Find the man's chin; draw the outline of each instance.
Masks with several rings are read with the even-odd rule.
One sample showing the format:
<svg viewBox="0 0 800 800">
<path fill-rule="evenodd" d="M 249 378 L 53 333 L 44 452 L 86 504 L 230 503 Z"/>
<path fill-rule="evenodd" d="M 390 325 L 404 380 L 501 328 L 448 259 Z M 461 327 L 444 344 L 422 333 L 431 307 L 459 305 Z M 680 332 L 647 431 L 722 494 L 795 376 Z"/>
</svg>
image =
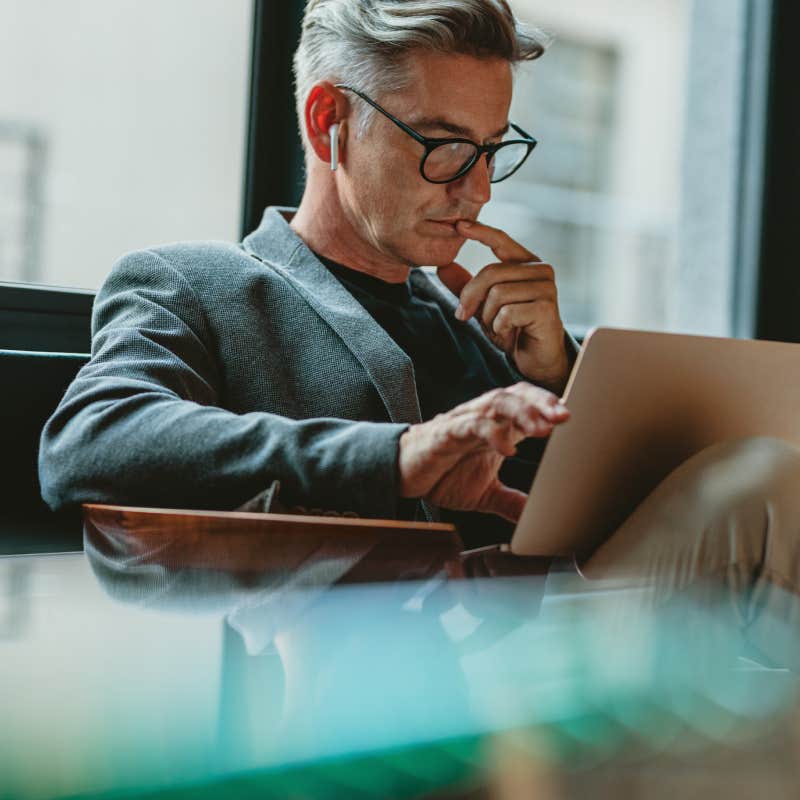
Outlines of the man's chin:
<svg viewBox="0 0 800 800">
<path fill-rule="evenodd" d="M 420 246 L 415 248 L 414 263 L 421 266 L 443 266 L 450 263 L 455 259 L 466 240 L 463 236 L 455 236 L 447 239 L 436 237 L 421 237 Z"/>
</svg>

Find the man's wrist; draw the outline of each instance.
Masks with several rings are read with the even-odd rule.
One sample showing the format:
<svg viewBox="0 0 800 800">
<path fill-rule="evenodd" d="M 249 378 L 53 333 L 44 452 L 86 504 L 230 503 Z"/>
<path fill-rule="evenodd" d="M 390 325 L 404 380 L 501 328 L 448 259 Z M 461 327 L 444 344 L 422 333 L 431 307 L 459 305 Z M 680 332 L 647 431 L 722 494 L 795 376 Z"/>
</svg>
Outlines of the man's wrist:
<svg viewBox="0 0 800 800">
<path fill-rule="evenodd" d="M 400 434 L 397 441 L 396 476 L 397 497 L 399 501 L 411 499 L 416 499 L 420 495 L 415 495 L 411 490 L 408 479 L 408 474 L 409 448 L 413 446 L 414 426 L 408 425 Z"/>
<path fill-rule="evenodd" d="M 512 356 L 508 355 L 507 358 L 510 365 L 518 378 L 535 384 L 547 390 L 560 395 L 565 387 L 570 373 L 569 362 L 567 361 L 566 365 L 554 373 L 552 372 L 534 372 L 526 370 L 524 372 L 516 363 Z"/>
<path fill-rule="evenodd" d="M 563 361 L 557 369 L 544 371 L 522 370 L 515 360 L 512 355 L 506 354 L 506 359 L 516 378 L 529 381 L 559 396 L 564 392 L 576 360 L 579 348 L 574 339 L 564 330 L 564 339 Z"/>
</svg>

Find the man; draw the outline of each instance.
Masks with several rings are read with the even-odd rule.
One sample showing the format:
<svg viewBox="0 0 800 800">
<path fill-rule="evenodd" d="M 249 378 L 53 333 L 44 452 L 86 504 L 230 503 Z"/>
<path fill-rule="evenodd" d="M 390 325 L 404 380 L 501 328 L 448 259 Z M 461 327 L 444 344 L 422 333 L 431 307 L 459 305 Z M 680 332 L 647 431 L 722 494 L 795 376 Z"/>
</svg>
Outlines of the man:
<svg viewBox="0 0 800 800">
<path fill-rule="evenodd" d="M 476 221 L 495 180 L 510 177 L 534 147 L 531 138 L 509 120 L 513 64 L 542 55 L 542 38 L 519 27 L 505 0 L 310 0 L 295 61 L 299 118 L 307 154 L 307 184 L 299 210 L 267 209 L 262 225 L 239 246 L 216 243 L 179 244 L 129 254 L 119 262 L 96 297 L 91 361 L 78 376 L 43 432 L 40 467 L 44 497 L 53 506 L 89 501 L 184 507 L 234 508 L 279 478 L 285 502 L 380 517 L 429 517 L 461 511 L 458 525 L 470 545 L 499 541 L 521 512 L 543 438 L 570 416 L 559 400 L 575 354 L 560 318 L 553 268 L 506 234 Z M 690 581 L 705 570 L 703 558 L 681 573 L 665 568 L 703 544 L 717 573 L 742 566 L 764 571 L 763 553 L 795 559 L 794 524 L 800 517 L 786 488 L 800 473 L 800 453 L 778 443 L 758 442 L 724 448 L 684 466 L 668 483 L 668 494 L 644 502 L 637 526 L 620 531 L 596 554 L 596 574 L 609 576 L 652 567 L 654 551 L 667 587 Z M 790 507 L 778 528 L 755 524 L 745 547 L 727 535 L 746 499 L 748 512 L 770 503 Z M 738 474 L 748 464 L 747 490 L 708 496 L 695 490 L 709 465 Z M 497 260 L 472 277 L 454 260 L 467 238 L 485 243 Z M 415 269 L 423 264 L 437 266 L 439 282 Z M 781 547 L 765 548 L 763 537 L 780 538 Z"/>
<path fill-rule="evenodd" d="M 231 509 L 278 478 L 285 502 L 384 517 L 421 515 L 412 499 L 423 498 L 428 517 L 440 507 L 484 512 L 513 521 L 519 516 L 538 453 L 529 445 L 512 489 L 498 479 L 498 469 L 524 438 L 545 436 L 569 414 L 558 402 L 573 356 L 559 316 L 553 270 L 505 234 L 474 222 L 490 194 L 491 172 L 505 150 L 473 156 L 469 143 L 445 144 L 428 155 L 426 169 L 472 159 L 471 168 L 448 182 L 430 182 L 419 170 L 424 147 L 380 113 L 363 126 L 368 100 L 332 83 L 364 56 L 376 62 L 361 82 L 365 94 L 386 78 L 385 60 L 398 61 L 391 109 L 429 137 L 467 138 L 484 145 L 500 144 L 507 129 L 514 61 L 540 55 L 542 43 L 517 31 L 506 3 L 393 3 L 311 2 L 297 56 L 298 100 L 308 157 L 307 188 L 298 213 L 267 209 L 262 226 L 241 245 L 178 245 L 130 254 L 117 264 L 95 301 L 93 359 L 77 378 L 43 433 L 41 471 L 44 497 L 54 506 L 88 500 Z M 397 343 L 352 295 L 352 281 L 363 275 L 408 294 L 407 316 L 394 335 L 418 340 Z M 453 260 L 467 237 L 487 243 L 499 260 L 473 281 Z M 362 55 L 352 44 L 370 15 L 396 33 L 393 46 L 369 44 Z M 413 266 L 436 264 L 446 284 L 461 295 L 461 301 L 419 274 L 408 280 Z M 529 153 L 528 137 L 512 133 L 512 159 Z M 338 125 L 338 170 L 331 170 L 330 128 Z M 473 541 L 498 539 L 486 516 Z M 416 36 L 420 43 L 412 58 L 399 58 Z M 454 29 L 460 37 L 452 53 L 443 52 Z M 325 62 L 338 58 L 345 60 L 333 73 Z M 436 5 L 445 13 L 440 22 L 431 12 Z"/>
</svg>

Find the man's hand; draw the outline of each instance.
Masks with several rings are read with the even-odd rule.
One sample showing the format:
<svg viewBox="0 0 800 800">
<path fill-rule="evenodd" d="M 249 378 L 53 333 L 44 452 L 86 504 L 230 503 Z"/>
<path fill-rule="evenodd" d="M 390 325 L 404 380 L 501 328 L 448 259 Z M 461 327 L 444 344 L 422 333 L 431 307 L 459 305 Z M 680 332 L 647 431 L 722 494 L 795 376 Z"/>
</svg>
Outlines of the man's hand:
<svg viewBox="0 0 800 800">
<path fill-rule="evenodd" d="M 517 443 L 526 437 L 547 437 L 556 425 L 568 419 L 569 411 L 560 402 L 558 397 L 545 390 L 526 383 L 519 383 L 506 389 L 495 389 L 430 420 L 410 427 L 400 438 L 399 463 L 401 495 L 405 497 L 423 498 L 436 505 L 452 509 L 478 511 L 496 514 L 513 522 L 520 516 L 526 500 L 526 494 L 502 484 L 497 475 L 504 458 L 515 454 Z"/>
<path fill-rule="evenodd" d="M 525 377 L 559 393 L 563 391 L 569 375 L 570 363 L 566 347 L 564 329 L 559 312 L 553 266 L 542 261 L 503 231 L 480 223 L 460 221 L 457 227 L 458 233 L 488 246 L 500 262 L 485 267 L 474 277 L 456 261 L 437 270 L 438 278 L 460 299 L 456 317 L 464 322 L 475 314 L 490 340 L 507 354 Z"/>
</svg>

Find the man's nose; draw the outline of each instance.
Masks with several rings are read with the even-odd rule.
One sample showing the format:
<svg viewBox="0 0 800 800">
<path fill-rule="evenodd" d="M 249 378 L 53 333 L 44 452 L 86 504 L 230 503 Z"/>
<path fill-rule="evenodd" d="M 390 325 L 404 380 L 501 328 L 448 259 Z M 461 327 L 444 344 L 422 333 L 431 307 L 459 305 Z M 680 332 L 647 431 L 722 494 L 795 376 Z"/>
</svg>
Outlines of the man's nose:
<svg viewBox="0 0 800 800">
<path fill-rule="evenodd" d="M 488 202 L 491 196 L 491 187 L 489 167 L 486 157 L 483 153 L 477 161 L 465 175 L 450 184 L 452 194 L 476 204 L 484 204 Z"/>
</svg>

